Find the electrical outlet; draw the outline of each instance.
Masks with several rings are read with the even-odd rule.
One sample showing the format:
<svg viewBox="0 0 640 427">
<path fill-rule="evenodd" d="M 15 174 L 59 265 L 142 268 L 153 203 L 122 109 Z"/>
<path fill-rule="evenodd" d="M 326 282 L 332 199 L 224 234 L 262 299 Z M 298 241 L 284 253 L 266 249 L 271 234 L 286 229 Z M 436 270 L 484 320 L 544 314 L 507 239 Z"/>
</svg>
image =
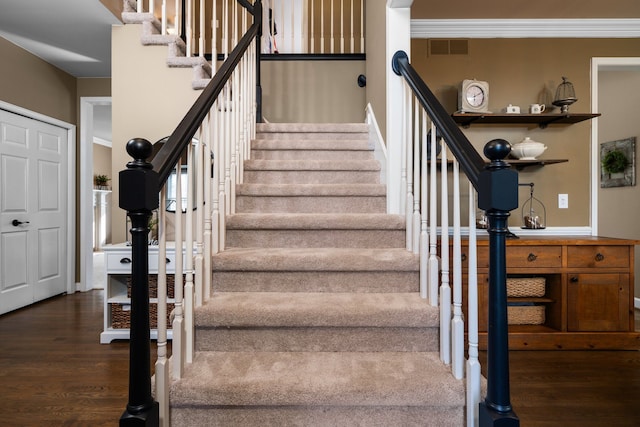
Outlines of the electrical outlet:
<svg viewBox="0 0 640 427">
<path fill-rule="evenodd" d="M 561 209 L 568 209 L 568 194 L 558 194 L 558 208 Z"/>
</svg>

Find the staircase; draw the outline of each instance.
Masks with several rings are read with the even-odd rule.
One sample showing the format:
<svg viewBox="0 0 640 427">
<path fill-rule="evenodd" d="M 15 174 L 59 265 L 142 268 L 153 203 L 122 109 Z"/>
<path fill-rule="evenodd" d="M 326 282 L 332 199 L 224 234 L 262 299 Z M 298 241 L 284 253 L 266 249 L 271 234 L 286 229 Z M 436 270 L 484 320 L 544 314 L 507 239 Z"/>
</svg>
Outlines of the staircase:
<svg viewBox="0 0 640 427">
<path fill-rule="evenodd" d="M 438 352 L 438 311 L 418 295 L 418 257 L 405 249 L 404 218 L 386 214 L 385 186 L 379 183 L 379 167 L 368 144 L 368 126 L 360 124 L 260 124 L 252 149 L 252 159 L 244 164 L 244 183 L 237 185 L 236 213 L 227 218 L 226 250 L 213 256 L 212 298 L 196 311 L 196 353 L 183 378 L 172 384 L 170 394 L 172 426 L 462 426 L 465 422 L 465 383 L 454 379 L 449 368 L 441 363 Z"/>
</svg>

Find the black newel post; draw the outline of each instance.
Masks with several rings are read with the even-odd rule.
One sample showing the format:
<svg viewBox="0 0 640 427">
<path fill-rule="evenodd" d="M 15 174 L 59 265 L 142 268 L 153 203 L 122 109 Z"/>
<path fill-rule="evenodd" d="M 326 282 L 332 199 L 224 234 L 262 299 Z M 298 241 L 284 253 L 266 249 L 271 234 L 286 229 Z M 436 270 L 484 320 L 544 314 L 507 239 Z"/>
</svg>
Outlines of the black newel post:
<svg viewBox="0 0 640 427">
<path fill-rule="evenodd" d="M 263 8 L 261 0 L 256 0 L 253 5 L 254 15 L 254 23 L 259 25 L 256 37 L 256 103 L 257 107 L 256 116 L 256 123 L 262 123 L 262 99 L 261 76 L 261 60 L 262 34 L 263 12 Z"/>
<path fill-rule="evenodd" d="M 151 392 L 149 301 L 148 278 L 148 223 L 153 211 L 159 204 L 158 194 L 159 190 L 158 174 L 152 170 L 152 164 L 146 161 L 152 155 L 152 144 L 144 139 L 137 138 L 129 141 L 126 147 L 128 153 L 134 160 L 127 164 L 127 169 L 119 173 L 119 206 L 126 211 L 131 220 L 132 256 L 132 276 L 129 377 L 129 398 L 128 403 L 119 423 L 120 427 L 137 426 L 159 426 L 159 405 L 153 399 Z"/>
<path fill-rule="evenodd" d="M 490 253 L 489 266 L 488 346 L 487 353 L 487 394 L 484 402 L 480 403 L 479 414 L 480 427 L 519 427 L 519 420 L 510 403 L 508 333 L 506 279 L 506 241 L 509 212 L 518 207 L 518 174 L 509 167 L 503 160 L 511 151 L 511 145 L 505 140 L 497 139 L 485 144 L 484 155 L 492 161 L 480 175 L 478 207 L 486 211 L 489 224 L 489 249 Z"/>
</svg>

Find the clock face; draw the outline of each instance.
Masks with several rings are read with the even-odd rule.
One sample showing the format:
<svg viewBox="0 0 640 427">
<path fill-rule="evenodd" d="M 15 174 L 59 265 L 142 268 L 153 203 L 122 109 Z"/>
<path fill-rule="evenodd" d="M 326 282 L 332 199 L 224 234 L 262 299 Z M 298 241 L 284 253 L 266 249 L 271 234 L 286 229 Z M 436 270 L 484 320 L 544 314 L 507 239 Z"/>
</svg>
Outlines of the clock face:
<svg viewBox="0 0 640 427">
<path fill-rule="evenodd" d="M 474 107 L 479 107 L 484 103 L 485 97 L 485 91 L 479 86 L 473 84 L 467 87 L 466 94 L 466 99 L 469 104 Z"/>
</svg>

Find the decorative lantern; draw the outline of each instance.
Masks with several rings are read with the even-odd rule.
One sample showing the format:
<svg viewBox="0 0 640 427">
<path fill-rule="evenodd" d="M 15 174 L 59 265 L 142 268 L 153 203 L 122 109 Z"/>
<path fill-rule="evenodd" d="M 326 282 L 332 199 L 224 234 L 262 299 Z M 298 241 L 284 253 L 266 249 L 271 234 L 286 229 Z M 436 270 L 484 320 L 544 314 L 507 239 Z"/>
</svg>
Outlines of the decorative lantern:
<svg viewBox="0 0 640 427">
<path fill-rule="evenodd" d="M 561 107 L 561 113 L 568 113 L 568 107 L 577 101 L 574 88 L 572 83 L 568 81 L 566 77 L 562 77 L 563 81 L 558 87 L 555 94 L 555 98 L 553 102 L 553 105 Z"/>
<path fill-rule="evenodd" d="M 533 196 L 534 188 L 534 183 L 520 184 L 521 186 L 530 186 L 530 198 L 523 204 L 522 213 L 522 220 L 523 226 L 520 228 L 527 229 L 544 229 L 546 225 L 546 209 L 543 203 Z"/>
</svg>

